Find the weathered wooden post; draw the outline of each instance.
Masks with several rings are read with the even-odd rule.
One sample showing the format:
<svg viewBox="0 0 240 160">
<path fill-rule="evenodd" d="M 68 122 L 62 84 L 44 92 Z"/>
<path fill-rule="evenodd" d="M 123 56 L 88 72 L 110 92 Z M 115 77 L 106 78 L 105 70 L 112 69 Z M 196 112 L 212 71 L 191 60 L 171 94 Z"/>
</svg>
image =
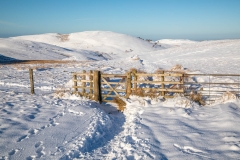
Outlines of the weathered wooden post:
<svg viewBox="0 0 240 160">
<path fill-rule="evenodd" d="M 29 71 L 30 79 L 31 93 L 31 94 L 35 94 L 34 89 L 34 84 L 33 73 L 33 69 L 30 68 Z"/>
<path fill-rule="evenodd" d="M 82 78 L 83 82 L 82 83 L 82 95 L 85 96 L 86 90 L 86 70 L 83 70 L 82 74 L 83 72 Z"/>
<path fill-rule="evenodd" d="M 180 88 L 181 89 L 185 90 L 184 89 L 184 74 L 182 74 L 180 78 L 180 83 L 181 81 Z"/>
<path fill-rule="evenodd" d="M 134 81 L 134 91 L 136 94 L 137 90 L 137 81 L 138 79 L 137 74 L 137 70 L 135 69 L 131 72 L 133 73 Z"/>
<path fill-rule="evenodd" d="M 161 87 L 163 90 L 165 89 L 164 78 L 164 71 L 162 71 L 161 82 L 162 80 Z M 163 91 L 162 90 L 161 94 L 164 98 L 165 96 L 165 91 Z"/>
<path fill-rule="evenodd" d="M 93 93 L 93 72 L 94 71 L 90 70 L 90 74 L 89 78 L 90 82 L 90 94 L 92 97 Z"/>
<path fill-rule="evenodd" d="M 126 98 L 129 98 L 130 94 L 131 96 L 132 90 L 132 75 L 130 74 L 132 74 L 130 70 L 127 74 L 127 78 L 126 87 Z"/>
<path fill-rule="evenodd" d="M 74 93 L 76 93 L 78 91 L 77 86 L 77 77 L 76 73 L 73 73 L 73 81 Z"/>
<path fill-rule="evenodd" d="M 102 102 L 101 91 L 101 78 L 100 71 L 94 71 L 94 78 L 93 76 L 94 80 L 93 79 L 94 87 L 94 100 L 99 102 L 100 104 Z"/>
</svg>

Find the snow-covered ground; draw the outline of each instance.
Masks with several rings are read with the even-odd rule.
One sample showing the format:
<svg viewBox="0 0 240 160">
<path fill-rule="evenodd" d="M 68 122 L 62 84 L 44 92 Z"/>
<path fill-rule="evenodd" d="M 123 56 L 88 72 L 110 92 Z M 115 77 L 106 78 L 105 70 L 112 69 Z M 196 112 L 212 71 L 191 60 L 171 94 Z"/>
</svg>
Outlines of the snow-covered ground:
<svg viewBox="0 0 240 160">
<path fill-rule="evenodd" d="M 238 126 L 240 122 L 240 101 L 234 97 L 229 99 L 221 98 L 213 104 L 206 106 L 200 106 L 184 97 L 178 96 L 172 99 L 165 100 L 160 97 L 152 99 L 133 96 L 126 100 L 127 106 L 123 113 L 117 111 L 115 104 L 99 104 L 93 101 L 71 94 L 72 77 L 71 73 L 86 70 L 100 70 L 106 73 L 124 73 L 131 68 L 136 68 L 149 72 L 153 72 L 158 69 L 169 69 L 177 64 L 181 64 L 188 73 L 231 73 L 240 74 L 240 40 L 229 40 L 196 42 L 187 40 L 160 40 L 156 42 L 159 46 L 144 40 L 126 35 L 110 32 L 88 32 L 74 33 L 69 35 L 49 34 L 0 39 L 0 62 L 15 60 L 32 60 L 36 59 L 51 60 L 77 60 L 82 62 L 55 64 L 16 64 L 0 65 L 0 159 L 67 159 L 181 159 L 238 159 L 240 155 L 240 130 Z M 30 95 L 28 67 L 34 67 L 35 89 L 36 95 Z M 226 83 L 232 79 L 220 79 Z M 201 82 L 205 79 L 196 79 Z"/>
</svg>

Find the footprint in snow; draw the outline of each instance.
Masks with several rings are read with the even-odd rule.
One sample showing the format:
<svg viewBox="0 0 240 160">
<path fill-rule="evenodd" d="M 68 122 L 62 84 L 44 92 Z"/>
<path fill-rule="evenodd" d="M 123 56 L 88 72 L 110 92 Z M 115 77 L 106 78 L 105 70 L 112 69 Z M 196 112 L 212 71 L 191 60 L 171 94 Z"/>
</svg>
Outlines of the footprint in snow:
<svg viewBox="0 0 240 160">
<path fill-rule="evenodd" d="M 46 148 L 44 146 L 40 146 L 36 151 L 37 155 L 36 158 L 40 158 L 44 155 L 45 155 L 44 149 Z"/>
<path fill-rule="evenodd" d="M 39 131 L 39 129 L 30 129 L 28 133 L 31 135 L 34 135 L 38 133 Z"/>
<path fill-rule="evenodd" d="M 35 144 L 35 148 L 37 148 L 43 145 L 43 143 L 44 142 L 40 141 Z"/>
<path fill-rule="evenodd" d="M 41 129 L 31 129 L 27 132 L 30 133 L 28 135 L 24 135 L 20 137 L 17 141 L 18 142 L 20 142 L 28 138 L 32 135 L 36 135 Z"/>
<path fill-rule="evenodd" d="M 20 142 L 24 140 L 25 139 L 30 138 L 26 135 L 22 136 L 16 141 L 19 142 Z"/>
<path fill-rule="evenodd" d="M 16 149 L 11 151 L 7 154 L 10 156 L 14 155 L 15 154 L 20 150 L 18 149 Z"/>
<path fill-rule="evenodd" d="M 25 159 L 27 160 L 35 160 L 36 156 L 30 156 Z"/>
</svg>

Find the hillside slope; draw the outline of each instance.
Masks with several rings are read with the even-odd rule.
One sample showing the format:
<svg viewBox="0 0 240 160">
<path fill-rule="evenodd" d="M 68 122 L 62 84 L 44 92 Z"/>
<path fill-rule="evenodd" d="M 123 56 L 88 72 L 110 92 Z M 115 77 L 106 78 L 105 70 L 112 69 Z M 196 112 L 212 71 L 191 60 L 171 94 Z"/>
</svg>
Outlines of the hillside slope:
<svg viewBox="0 0 240 160">
<path fill-rule="evenodd" d="M 161 47 L 157 48 L 153 47 L 152 43 L 148 42 L 144 40 L 127 35 L 108 31 L 84 31 L 86 32 L 81 32 L 62 35 L 64 34 L 61 34 L 53 33 L 38 35 L 23 36 L 17 37 L 13 37 L 13 39 L 29 40 L 32 41 L 41 42 L 58 46 L 75 50 L 88 50 L 102 52 L 110 54 L 119 54 L 133 52 L 137 53 L 140 52 L 146 52 L 153 51 L 161 49 Z"/>
</svg>

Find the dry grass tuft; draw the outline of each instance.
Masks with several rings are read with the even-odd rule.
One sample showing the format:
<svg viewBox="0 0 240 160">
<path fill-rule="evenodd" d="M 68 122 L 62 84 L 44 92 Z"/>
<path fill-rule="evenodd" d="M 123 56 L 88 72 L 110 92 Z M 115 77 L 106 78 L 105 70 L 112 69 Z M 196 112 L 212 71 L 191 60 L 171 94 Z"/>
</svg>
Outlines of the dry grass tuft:
<svg viewBox="0 0 240 160">
<path fill-rule="evenodd" d="M 124 101 L 120 98 L 119 97 L 115 97 L 114 100 L 114 101 L 118 106 L 118 110 L 122 112 L 123 112 L 126 106 L 126 102 Z"/>
<path fill-rule="evenodd" d="M 179 64 L 177 64 L 170 69 L 172 71 L 180 71 L 184 70 L 183 66 Z"/>
<path fill-rule="evenodd" d="M 64 88 L 65 87 L 60 87 L 56 89 L 54 93 L 54 97 L 58 98 L 62 98 L 68 95 L 71 95 L 71 93 L 70 89 Z"/>
<path fill-rule="evenodd" d="M 162 74 L 164 70 L 162 69 L 158 69 L 153 73 L 158 74 Z"/>
<path fill-rule="evenodd" d="M 146 91 L 145 95 L 152 99 L 154 99 L 162 95 L 160 93 L 156 88 L 150 88 L 150 89 Z"/>
<path fill-rule="evenodd" d="M 140 97 L 148 97 L 152 99 L 156 98 L 160 96 L 161 96 L 159 91 L 155 88 L 149 88 L 149 89 L 145 91 L 141 88 L 137 88 L 136 90 L 133 90 L 132 95 L 134 95 Z"/>
<path fill-rule="evenodd" d="M 199 103 L 199 104 L 204 106 L 205 104 L 205 102 L 202 98 L 202 97 L 201 93 L 199 93 L 191 92 L 190 97 L 190 99 L 194 101 L 195 102 Z"/>
<path fill-rule="evenodd" d="M 221 99 L 221 102 L 225 102 L 230 100 L 234 100 L 237 99 L 237 95 L 235 93 L 227 91 L 228 92 L 224 92 L 220 99 Z"/>
<path fill-rule="evenodd" d="M 133 90 L 132 95 L 135 95 L 141 97 L 145 97 L 144 90 L 142 88 L 138 88 L 135 90 Z"/>
</svg>

